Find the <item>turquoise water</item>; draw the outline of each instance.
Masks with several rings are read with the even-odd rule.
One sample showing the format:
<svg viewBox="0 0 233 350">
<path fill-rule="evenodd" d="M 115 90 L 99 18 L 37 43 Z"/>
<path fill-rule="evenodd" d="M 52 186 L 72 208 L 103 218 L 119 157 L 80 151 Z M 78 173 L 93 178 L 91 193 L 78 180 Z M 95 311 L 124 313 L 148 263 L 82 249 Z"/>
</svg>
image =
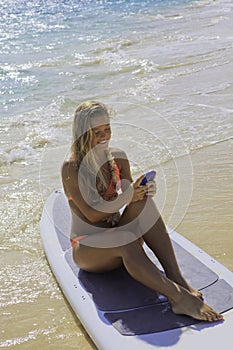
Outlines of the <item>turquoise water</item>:
<svg viewBox="0 0 233 350">
<path fill-rule="evenodd" d="M 130 45 L 131 40 L 135 41 L 149 29 L 144 18 L 165 12 L 168 7 L 178 4 L 190 3 L 190 1 L 170 1 L 45 1 L 1 1 L 1 9 L 0 24 L 2 37 L 1 44 L 1 69 L 0 73 L 1 79 L 1 116 L 7 116 L 33 110 L 46 104 L 55 97 L 60 96 L 70 97 L 71 91 L 90 87 L 85 78 L 88 73 L 88 67 L 99 64 L 104 60 L 103 53 L 109 54 L 115 50 L 114 46 L 122 45 L 122 47 Z M 123 67 L 126 63 L 130 68 L 130 62 L 122 62 L 115 57 L 116 64 Z M 102 55 L 97 53 L 94 60 L 93 55 L 97 49 L 102 50 Z M 99 44 L 99 48 L 95 47 Z"/>
<path fill-rule="evenodd" d="M 203 243 L 203 249 L 216 249 L 212 252 L 231 268 L 233 259 L 230 252 L 232 227 L 229 210 L 231 201 L 228 189 L 232 189 L 231 158 L 233 115 L 232 103 L 233 87 L 232 0 L 206 1 L 138 1 L 11 1 L 1 0 L 0 5 L 0 131 L 1 135 L 0 164 L 0 202 L 2 225 L 0 258 L 2 268 L 0 272 L 2 287 L 1 305 L 4 325 L 1 335 L 0 347 L 5 348 L 16 346 L 23 349 L 40 349 L 43 345 L 50 349 L 95 349 L 87 339 L 84 331 L 67 306 L 46 262 L 40 240 L 39 223 L 44 201 L 52 190 L 61 187 L 60 167 L 64 158 L 69 152 L 73 114 L 77 104 L 87 99 L 95 99 L 105 102 L 115 110 L 116 114 L 112 122 L 114 144 L 126 150 L 131 163 L 134 176 L 153 168 L 157 169 L 158 192 L 157 201 L 170 226 L 176 229 L 188 210 L 192 215 L 188 228 L 195 227 L 198 216 L 198 223 L 205 222 L 204 232 L 196 235 Z M 222 244 L 211 245 L 215 221 L 220 213 L 223 221 L 216 232 L 225 237 Z M 190 206 L 191 197 L 195 199 L 195 203 Z M 214 206 L 211 200 L 214 191 Z M 208 182 L 212 185 L 210 192 Z"/>
<path fill-rule="evenodd" d="M 70 136 L 68 127 L 77 103 L 89 98 L 102 100 L 117 110 L 119 121 L 125 121 L 140 127 L 153 123 L 149 130 L 156 134 L 157 142 L 152 145 L 159 148 L 159 162 L 170 157 L 161 142 L 169 143 L 177 148 L 175 156 L 188 152 L 193 149 L 229 138 L 232 134 L 232 107 L 231 103 L 232 79 L 228 72 L 231 68 L 232 42 L 229 17 L 231 6 L 230 1 L 222 1 L 223 5 L 219 11 L 218 5 L 204 1 L 50 1 L 16 1 L 2 1 L 0 21 L 1 35 L 1 55 L 0 78 L 1 85 L 0 122 L 3 137 L 0 163 L 5 163 L 24 160 L 28 161 L 41 154 L 48 143 L 53 147 L 66 143 Z M 161 128 L 153 127 L 159 123 Z"/>
</svg>

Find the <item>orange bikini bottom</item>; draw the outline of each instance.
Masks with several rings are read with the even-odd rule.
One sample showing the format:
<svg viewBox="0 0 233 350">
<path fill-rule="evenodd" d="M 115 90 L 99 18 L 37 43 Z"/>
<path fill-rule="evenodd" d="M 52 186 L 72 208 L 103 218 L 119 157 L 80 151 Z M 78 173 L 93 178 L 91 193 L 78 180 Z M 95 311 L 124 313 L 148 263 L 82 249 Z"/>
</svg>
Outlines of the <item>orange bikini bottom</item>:
<svg viewBox="0 0 233 350">
<path fill-rule="evenodd" d="M 89 236 L 90 235 L 80 235 L 82 236 L 78 236 L 72 239 L 71 241 L 71 245 L 73 248 L 75 244 L 85 238 Z M 113 228 L 110 228 L 104 231 L 104 233 L 112 232 L 116 230 L 116 227 L 111 227 Z"/>
<path fill-rule="evenodd" d="M 71 245 L 73 248 L 75 244 L 81 240 L 89 236 L 87 235 L 81 235 L 83 236 L 78 236 L 71 240 Z"/>
</svg>

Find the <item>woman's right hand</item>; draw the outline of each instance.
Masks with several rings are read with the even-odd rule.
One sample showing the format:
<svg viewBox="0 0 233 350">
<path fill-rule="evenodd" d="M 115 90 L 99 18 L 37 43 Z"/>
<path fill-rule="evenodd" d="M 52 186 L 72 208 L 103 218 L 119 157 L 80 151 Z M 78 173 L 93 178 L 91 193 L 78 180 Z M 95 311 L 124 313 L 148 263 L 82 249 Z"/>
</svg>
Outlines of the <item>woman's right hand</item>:
<svg viewBox="0 0 233 350">
<path fill-rule="evenodd" d="M 148 190 L 147 185 L 140 186 L 141 181 L 142 181 L 145 176 L 146 175 L 142 175 L 134 182 L 130 185 L 133 187 L 133 194 L 131 202 L 135 202 L 141 200 L 143 200 L 146 195 L 147 191 Z"/>
</svg>

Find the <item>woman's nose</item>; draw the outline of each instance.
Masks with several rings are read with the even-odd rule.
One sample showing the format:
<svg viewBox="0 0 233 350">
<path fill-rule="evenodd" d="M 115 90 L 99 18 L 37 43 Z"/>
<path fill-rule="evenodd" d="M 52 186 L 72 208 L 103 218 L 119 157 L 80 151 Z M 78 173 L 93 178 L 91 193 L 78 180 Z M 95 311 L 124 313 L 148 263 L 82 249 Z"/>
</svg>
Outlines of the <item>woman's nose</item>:
<svg viewBox="0 0 233 350">
<path fill-rule="evenodd" d="M 103 131 L 101 131 L 100 136 L 100 138 L 105 138 L 106 137 L 106 133 Z"/>
</svg>

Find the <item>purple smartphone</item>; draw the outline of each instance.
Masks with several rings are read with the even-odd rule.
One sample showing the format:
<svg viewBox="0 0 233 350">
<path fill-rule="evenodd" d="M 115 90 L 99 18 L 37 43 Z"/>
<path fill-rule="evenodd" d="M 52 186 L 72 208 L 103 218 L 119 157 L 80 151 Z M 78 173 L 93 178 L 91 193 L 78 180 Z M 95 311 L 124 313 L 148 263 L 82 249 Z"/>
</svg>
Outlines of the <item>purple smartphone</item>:
<svg viewBox="0 0 233 350">
<path fill-rule="evenodd" d="M 156 171 L 154 170 L 151 171 L 145 174 L 145 176 L 141 182 L 140 185 L 144 185 L 149 181 L 153 181 L 155 177 L 156 173 Z"/>
</svg>

